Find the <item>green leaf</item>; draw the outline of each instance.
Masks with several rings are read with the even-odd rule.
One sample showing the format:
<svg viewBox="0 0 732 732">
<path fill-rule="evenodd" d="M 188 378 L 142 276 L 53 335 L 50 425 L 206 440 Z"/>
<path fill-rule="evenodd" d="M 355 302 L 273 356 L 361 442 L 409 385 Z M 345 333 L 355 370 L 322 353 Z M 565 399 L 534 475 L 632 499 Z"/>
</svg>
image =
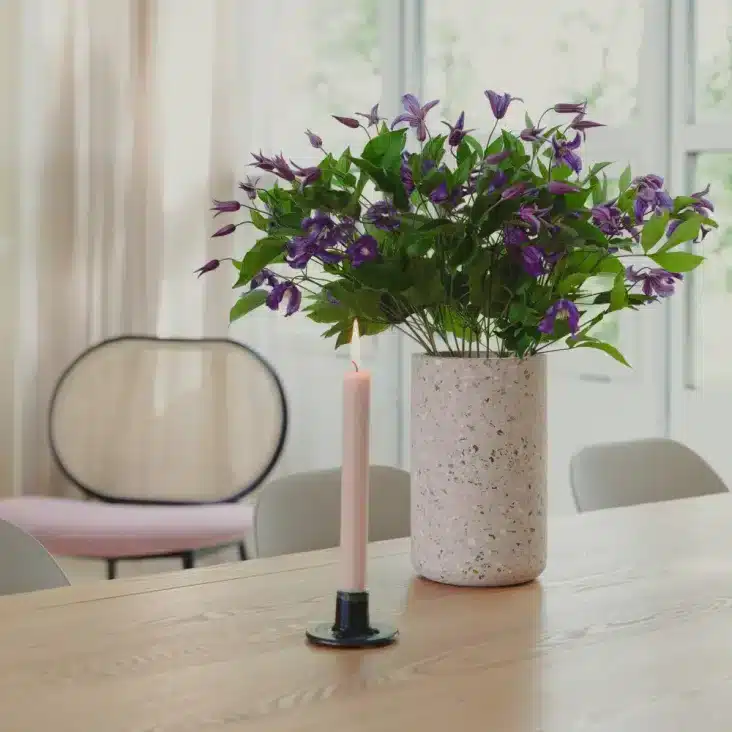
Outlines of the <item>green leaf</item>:
<svg viewBox="0 0 732 732">
<path fill-rule="evenodd" d="M 660 240 L 664 233 L 668 224 L 669 216 L 668 212 L 664 211 L 663 213 L 654 215 L 647 221 L 643 227 L 641 235 L 641 245 L 644 252 L 648 252 Z"/>
<path fill-rule="evenodd" d="M 250 312 L 264 304 L 267 298 L 267 292 L 260 289 L 255 289 L 245 293 L 239 298 L 231 309 L 229 319 L 230 323 L 234 322 Z"/>
<path fill-rule="evenodd" d="M 474 152 L 468 143 L 464 139 L 457 148 L 456 157 L 459 166 L 461 164 L 466 160 L 469 160 L 473 158 Z"/>
<path fill-rule="evenodd" d="M 463 143 L 467 144 L 476 154 L 477 157 L 479 158 L 483 156 L 483 150 L 481 145 L 479 141 L 474 137 L 470 135 L 465 135 L 463 138 Z"/>
<path fill-rule="evenodd" d="M 262 231 L 267 231 L 269 227 L 269 219 L 257 211 L 251 209 L 250 214 L 250 219 L 253 225 L 258 229 Z"/>
<path fill-rule="evenodd" d="M 249 283 L 253 277 L 259 273 L 263 268 L 278 260 L 283 262 L 284 258 L 284 253 L 285 239 L 278 237 L 266 237 L 256 242 L 252 249 L 242 259 L 239 271 L 239 277 L 233 288 L 240 287 Z"/>
<path fill-rule="evenodd" d="M 623 193 L 629 188 L 632 178 L 632 174 L 630 166 L 627 166 L 621 174 L 618 183 L 619 193 Z"/>
<path fill-rule="evenodd" d="M 351 165 L 351 154 L 350 147 L 347 147 L 339 159 L 337 163 L 336 168 L 339 172 L 344 173 L 348 173 L 350 169 Z"/>
<path fill-rule="evenodd" d="M 607 273 L 612 274 L 625 273 L 625 268 L 622 262 L 617 258 L 611 255 L 604 258 L 598 265 L 595 271 L 599 274 L 603 274 Z"/>
<path fill-rule="evenodd" d="M 454 247 L 449 258 L 449 267 L 455 268 L 467 262 L 476 249 L 476 244 L 470 236 L 463 236 Z"/>
<path fill-rule="evenodd" d="M 586 340 L 582 340 L 576 344 L 576 348 L 584 347 L 602 351 L 606 353 L 623 365 L 630 368 L 630 365 L 619 350 L 610 344 L 594 339 L 588 339 Z"/>
<path fill-rule="evenodd" d="M 679 245 L 688 241 L 692 241 L 698 237 L 703 217 L 696 214 L 681 222 L 668 239 L 660 249 L 660 253 L 665 252 Z"/>
<path fill-rule="evenodd" d="M 690 196 L 678 196 L 673 199 L 674 207 L 674 213 L 677 214 L 685 208 L 699 203 L 698 199 L 696 199 Z"/>
<path fill-rule="evenodd" d="M 627 293 L 625 283 L 625 273 L 617 273 L 610 295 L 610 311 L 614 311 L 622 309 L 627 306 Z"/>
<path fill-rule="evenodd" d="M 603 162 L 592 165 L 590 169 L 587 177 L 588 179 L 593 176 L 595 176 L 603 170 L 613 164 L 609 162 Z"/>
<path fill-rule="evenodd" d="M 348 215 L 354 215 L 356 208 L 361 206 L 360 205 L 359 201 L 369 177 L 366 172 L 362 171 L 359 176 L 358 181 L 350 199 L 347 211 Z"/>
<path fill-rule="evenodd" d="M 669 252 L 667 253 L 661 253 L 650 255 L 651 259 L 662 268 L 670 272 L 674 272 L 679 273 L 691 271 L 700 265 L 705 260 L 702 256 L 686 252 Z"/>
<path fill-rule="evenodd" d="M 568 180 L 573 173 L 573 170 L 566 164 L 563 163 L 556 167 L 552 169 L 552 179 L 559 181 L 564 181 Z"/>
<path fill-rule="evenodd" d="M 595 226 L 587 221 L 577 220 L 570 220 L 566 225 L 566 227 L 572 230 L 587 241 L 594 242 L 607 247 L 608 242 L 607 237 Z"/>
<path fill-rule="evenodd" d="M 347 315 L 347 311 L 343 306 L 331 303 L 328 301 L 318 301 L 307 308 L 306 313 L 308 318 L 317 323 L 336 323 L 344 319 Z"/>
<path fill-rule="evenodd" d="M 367 262 L 352 270 L 351 277 L 364 285 L 374 290 L 382 290 L 392 292 L 398 292 L 407 288 L 412 284 L 409 276 L 402 268 L 398 261 L 385 260 L 381 262 Z"/>
<path fill-rule="evenodd" d="M 557 289 L 560 295 L 565 296 L 571 293 L 583 284 L 587 278 L 589 274 L 576 272 L 570 274 L 559 282 Z"/>
<path fill-rule="evenodd" d="M 365 146 L 361 157 L 376 166 L 386 170 L 390 170 L 399 165 L 401 154 L 406 143 L 406 129 L 398 130 L 379 135 L 371 139 Z"/>
<path fill-rule="evenodd" d="M 409 209 L 409 200 L 402 182 L 399 175 L 398 169 L 393 171 L 387 171 L 366 160 L 359 158 L 353 158 L 351 162 L 370 177 L 381 191 L 392 194 L 395 206 L 400 210 L 405 211 Z"/>
<path fill-rule="evenodd" d="M 380 302 L 381 296 L 379 291 L 360 288 L 356 290 L 353 289 L 354 285 L 347 281 L 343 280 L 328 284 L 328 289 L 334 297 L 346 308 L 352 313 L 360 318 L 375 319 L 382 317 L 383 315 L 380 308 Z M 361 269 L 367 265 L 362 265 Z"/>
<path fill-rule="evenodd" d="M 439 164 L 444 154 L 444 144 L 447 138 L 447 135 L 439 135 L 430 139 L 424 146 L 421 156 L 423 160 L 431 160 Z"/>
<path fill-rule="evenodd" d="M 353 321 L 348 322 L 345 326 L 338 334 L 338 338 L 336 339 L 335 348 L 337 349 L 344 345 L 350 344 L 352 337 L 353 325 Z"/>
</svg>

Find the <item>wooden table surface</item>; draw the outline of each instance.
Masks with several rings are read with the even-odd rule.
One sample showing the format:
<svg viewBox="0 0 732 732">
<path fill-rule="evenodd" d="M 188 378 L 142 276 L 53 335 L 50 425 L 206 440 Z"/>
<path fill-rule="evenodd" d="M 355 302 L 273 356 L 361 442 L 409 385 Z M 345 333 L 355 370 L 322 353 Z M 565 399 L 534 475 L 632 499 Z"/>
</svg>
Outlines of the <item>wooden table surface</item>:
<svg viewBox="0 0 732 732">
<path fill-rule="evenodd" d="M 588 514 L 554 521 L 550 530 L 550 566 L 541 581 L 517 588 L 484 590 L 450 588 L 414 578 L 405 540 L 372 546 L 371 595 L 378 614 L 397 623 L 403 636 L 396 647 L 366 651 L 330 651 L 307 647 L 303 634 L 308 621 L 330 618 L 338 552 L 327 551 L 0 598 L 0 729 L 9 732 L 238 732 L 244 730 L 335 732 L 353 730 L 416 732 L 477 730 L 489 732 L 731 732 L 732 723 L 732 497 L 725 495 Z"/>
</svg>

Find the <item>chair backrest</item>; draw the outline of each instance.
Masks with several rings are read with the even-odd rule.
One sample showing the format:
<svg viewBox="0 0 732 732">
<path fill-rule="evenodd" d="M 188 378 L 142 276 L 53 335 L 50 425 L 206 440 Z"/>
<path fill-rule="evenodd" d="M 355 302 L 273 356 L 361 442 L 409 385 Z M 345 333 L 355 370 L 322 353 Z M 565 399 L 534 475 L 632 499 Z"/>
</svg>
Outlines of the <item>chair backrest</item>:
<svg viewBox="0 0 732 732">
<path fill-rule="evenodd" d="M 0 595 L 7 595 L 66 586 L 70 584 L 64 572 L 44 547 L 34 538 L 9 522 L 0 519 Z"/>
<path fill-rule="evenodd" d="M 255 551 L 258 557 L 267 557 L 334 547 L 340 543 L 340 469 L 336 468 L 286 476 L 266 484 L 260 493 L 255 507 L 254 524 Z M 408 536 L 410 532 L 410 475 L 403 470 L 385 466 L 372 466 L 370 470 L 369 535 L 370 542 Z"/>
<path fill-rule="evenodd" d="M 579 512 L 727 492 L 727 487 L 709 465 L 692 450 L 684 445 L 669 439 L 653 438 L 633 441 L 602 444 L 586 447 L 573 456 L 570 463 L 570 478 L 576 506 Z"/>
<path fill-rule="evenodd" d="M 259 485 L 271 471 L 281 453 L 288 425 L 285 395 L 277 374 L 254 350 L 228 339 L 165 339 L 130 335 L 101 342 L 82 353 L 61 376 L 52 397 L 49 420 L 49 438 L 54 457 L 68 479 L 86 493 L 101 500 L 140 503 L 206 503 L 238 500 Z"/>
</svg>

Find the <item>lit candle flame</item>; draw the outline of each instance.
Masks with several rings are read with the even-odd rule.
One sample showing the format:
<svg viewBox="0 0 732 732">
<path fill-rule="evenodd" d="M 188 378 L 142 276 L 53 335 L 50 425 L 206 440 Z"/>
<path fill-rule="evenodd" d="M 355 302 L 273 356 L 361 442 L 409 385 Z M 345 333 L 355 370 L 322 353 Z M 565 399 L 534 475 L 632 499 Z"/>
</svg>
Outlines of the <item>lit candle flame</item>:
<svg viewBox="0 0 732 732">
<path fill-rule="evenodd" d="M 358 321 L 354 319 L 353 323 L 350 347 L 351 361 L 358 372 L 361 359 L 360 336 Z"/>
</svg>

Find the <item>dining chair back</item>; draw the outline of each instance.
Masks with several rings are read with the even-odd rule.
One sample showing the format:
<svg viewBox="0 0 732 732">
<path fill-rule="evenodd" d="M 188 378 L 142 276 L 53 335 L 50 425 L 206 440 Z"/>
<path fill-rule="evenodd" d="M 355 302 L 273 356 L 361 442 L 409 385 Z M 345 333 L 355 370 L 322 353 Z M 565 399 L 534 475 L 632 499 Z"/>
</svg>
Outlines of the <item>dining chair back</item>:
<svg viewBox="0 0 732 732">
<path fill-rule="evenodd" d="M 241 500 L 262 483 L 274 467 L 283 449 L 287 428 L 286 396 L 275 370 L 252 349 L 228 339 L 172 339 L 141 336 L 126 336 L 101 342 L 84 351 L 61 376 L 52 395 L 49 416 L 49 442 L 53 456 L 63 475 L 90 500 L 26 496 L 0 501 L 0 515 L 33 535 L 56 555 L 106 558 L 109 577 L 115 577 L 117 560 L 172 556 L 180 558 L 185 569 L 193 566 L 195 553 L 235 543 L 242 559 L 246 556 L 245 538 L 252 528 L 253 508 Z"/>
<path fill-rule="evenodd" d="M 44 547 L 34 538 L 11 523 L 0 519 L 0 596 L 66 586 L 70 584 L 64 572 Z"/>
<path fill-rule="evenodd" d="M 572 457 L 570 464 L 570 480 L 577 510 L 581 512 L 706 495 L 727 492 L 727 488 L 723 481 L 699 455 L 681 443 L 666 438 L 649 438 L 632 441 L 608 443 L 585 447 Z"/>
<path fill-rule="evenodd" d="M 130 336 L 104 341 L 81 354 L 61 376 L 52 398 L 49 421 L 50 443 L 56 460 L 70 481 L 90 497 L 106 501 L 128 503 L 188 504 L 237 501 L 257 487 L 273 466 L 282 449 L 286 420 L 284 392 L 274 371 L 251 349 L 227 339 L 168 339 Z"/>
<path fill-rule="evenodd" d="M 265 485 L 259 494 L 254 513 L 254 544 L 257 557 L 268 557 L 335 547 L 340 543 L 340 516 L 341 472 L 339 468 L 288 475 Z M 410 532 L 410 476 L 406 471 L 386 466 L 371 466 L 369 476 L 370 489 L 369 504 L 369 541 L 377 541 L 408 536 Z"/>
</svg>

